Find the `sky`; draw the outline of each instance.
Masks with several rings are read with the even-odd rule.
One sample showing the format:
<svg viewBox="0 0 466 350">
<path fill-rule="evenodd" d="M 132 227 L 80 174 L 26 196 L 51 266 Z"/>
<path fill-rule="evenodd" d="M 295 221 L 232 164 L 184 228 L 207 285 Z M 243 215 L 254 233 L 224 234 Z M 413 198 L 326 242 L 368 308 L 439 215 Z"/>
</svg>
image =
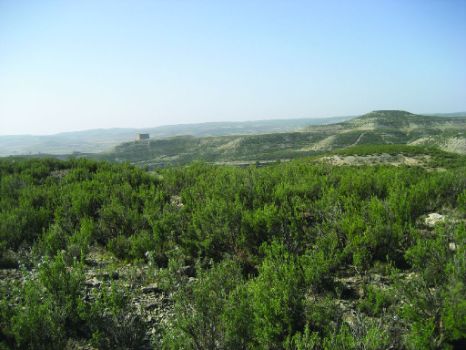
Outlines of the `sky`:
<svg viewBox="0 0 466 350">
<path fill-rule="evenodd" d="M 444 0 L 336 1 L 254 0 L 242 1 L 112 0 L 48 1 L 0 0 L 0 135 L 27 134 L 44 134 L 96 128 L 127 127 L 143 128 L 169 124 L 267 119 L 305 118 L 356 115 L 379 109 L 401 109 L 416 113 L 451 112 L 466 111 L 466 0 Z"/>
</svg>

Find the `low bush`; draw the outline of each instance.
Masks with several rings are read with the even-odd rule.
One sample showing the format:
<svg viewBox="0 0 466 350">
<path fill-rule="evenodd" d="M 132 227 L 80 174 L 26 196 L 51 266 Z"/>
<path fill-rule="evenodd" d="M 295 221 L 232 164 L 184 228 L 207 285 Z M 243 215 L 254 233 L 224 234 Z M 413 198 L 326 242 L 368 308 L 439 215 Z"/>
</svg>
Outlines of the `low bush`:
<svg viewBox="0 0 466 350">
<path fill-rule="evenodd" d="M 132 312 L 130 299 L 131 291 L 113 283 L 108 290 L 104 288 L 94 293 L 92 303 L 81 311 L 82 315 L 86 322 L 91 334 L 91 341 L 93 345 L 102 350 L 119 349 L 140 349 L 149 346 L 149 340 L 146 331 L 146 326 L 140 316 Z"/>
</svg>

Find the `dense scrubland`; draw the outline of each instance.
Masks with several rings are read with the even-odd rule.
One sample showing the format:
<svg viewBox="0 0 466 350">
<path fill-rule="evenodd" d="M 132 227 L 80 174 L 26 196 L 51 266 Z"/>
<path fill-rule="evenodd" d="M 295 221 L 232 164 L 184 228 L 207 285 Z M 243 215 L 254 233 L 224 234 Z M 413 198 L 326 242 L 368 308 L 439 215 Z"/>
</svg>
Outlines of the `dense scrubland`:
<svg viewBox="0 0 466 350">
<path fill-rule="evenodd" d="M 339 155 L 386 153 L 427 154 L 430 163 L 423 166 L 333 166 L 312 157 L 263 167 L 216 166 L 200 163 L 151 171 L 129 165 L 87 160 L 0 159 L 0 262 L 3 274 L 0 286 L 0 349 L 45 349 L 81 348 L 116 349 L 409 349 L 460 349 L 466 345 L 466 227 L 466 162 L 464 156 L 405 146 L 364 146 Z M 426 217 L 433 212 L 441 214 L 436 222 L 426 221 Z M 141 301 L 143 297 L 158 300 L 148 306 Z"/>
</svg>

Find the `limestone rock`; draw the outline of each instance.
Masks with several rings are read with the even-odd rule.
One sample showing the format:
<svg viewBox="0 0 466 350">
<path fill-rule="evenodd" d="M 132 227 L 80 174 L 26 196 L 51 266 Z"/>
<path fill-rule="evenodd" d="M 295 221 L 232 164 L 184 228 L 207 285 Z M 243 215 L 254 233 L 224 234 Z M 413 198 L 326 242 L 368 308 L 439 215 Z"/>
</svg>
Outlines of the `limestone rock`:
<svg viewBox="0 0 466 350">
<path fill-rule="evenodd" d="M 141 291 L 145 294 L 156 293 L 161 293 L 162 291 L 162 289 L 158 287 L 158 285 L 154 283 L 151 284 L 147 286 L 142 287 Z"/>
<path fill-rule="evenodd" d="M 430 227 L 434 227 L 437 223 L 440 223 L 445 221 L 445 216 L 438 213 L 430 213 L 425 220 L 425 224 Z"/>
<path fill-rule="evenodd" d="M 103 283 L 96 278 L 94 276 L 93 278 L 86 280 L 85 283 L 86 286 L 92 288 L 99 288 L 101 285 Z"/>
</svg>

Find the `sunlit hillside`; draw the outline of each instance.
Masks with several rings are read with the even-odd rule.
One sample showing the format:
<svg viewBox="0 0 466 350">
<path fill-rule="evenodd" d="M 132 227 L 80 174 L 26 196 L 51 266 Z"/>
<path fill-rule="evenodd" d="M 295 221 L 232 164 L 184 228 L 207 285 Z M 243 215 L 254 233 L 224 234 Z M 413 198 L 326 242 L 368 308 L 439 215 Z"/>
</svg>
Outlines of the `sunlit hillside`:
<svg viewBox="0 0 466 350">
<path fill-rule="evenodd" d="M 326 125 L 305 127 L 301 132 L 212 137 L 203 137 L 183 136 L 145 141 L 124 143 L 118 146 L 111 152 L 101 154 L 98 158 L 116 161 L 128 161 L 139 165 L 162 166 L 173 164 L 186 164 L 194 160 L 200 160 L 217 163 L 233 162 L 249 163 L 291 159 L 308 155 L 313 155 L 326 151 L 368 144 L 424 145 L 462 154 L 466 154 L 466 117 L 438 117 L 417 115 L 402 111 L 375 111 L 348 121 Z"/>
</svg>

